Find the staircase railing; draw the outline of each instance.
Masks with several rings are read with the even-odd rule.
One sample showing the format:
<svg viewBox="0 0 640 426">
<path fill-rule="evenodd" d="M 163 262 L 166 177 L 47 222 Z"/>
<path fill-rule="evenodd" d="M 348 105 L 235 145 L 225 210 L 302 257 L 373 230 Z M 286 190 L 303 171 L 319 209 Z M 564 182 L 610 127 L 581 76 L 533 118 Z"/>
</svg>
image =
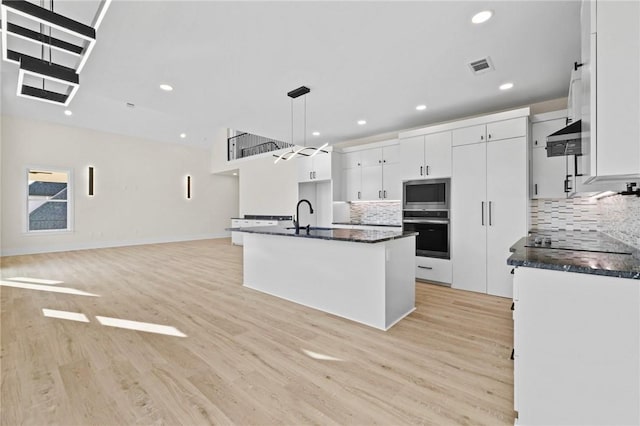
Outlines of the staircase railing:
<svg viewBox="0 0 640 426">
<path fill-rule="evenodd" d="M 261 136 L 244 132 L 229 138 L 228 139 L 228 159 L 229 161 L 269 152 L 279 150 L 293 146 L 292 144 L 285 142 L 275 140 Z"/>
</svg>

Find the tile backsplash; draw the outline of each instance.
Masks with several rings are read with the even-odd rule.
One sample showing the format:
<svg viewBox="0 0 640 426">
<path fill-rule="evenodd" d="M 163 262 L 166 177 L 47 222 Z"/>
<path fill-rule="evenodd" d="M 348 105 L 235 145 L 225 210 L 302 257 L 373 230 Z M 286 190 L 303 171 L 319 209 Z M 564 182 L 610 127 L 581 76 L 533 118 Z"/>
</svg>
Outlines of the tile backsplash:
<svg viewBox="0 0 640 426">
<path fill-rule="evenodd" d="M 372 202 L 355 202 L 349 203 L 350 207 L 350 217 L 351 221 L 366 223 L 378 223 L 392 225 L 401 225 L 402 221 L 402 216 L 401 201 L 382 201 L 380 202 L 374 201 Z"/>
<path fill-rule="evenodd" d="M 589 198 L 555 199 L 543 199 L 531 200 L 531 229 L 558 230 L 567 230 L 598 231 L 603 232 L 617 239 L 640 249 L 640 197 L 615 195 L 597 200 Z"/>
</svg>

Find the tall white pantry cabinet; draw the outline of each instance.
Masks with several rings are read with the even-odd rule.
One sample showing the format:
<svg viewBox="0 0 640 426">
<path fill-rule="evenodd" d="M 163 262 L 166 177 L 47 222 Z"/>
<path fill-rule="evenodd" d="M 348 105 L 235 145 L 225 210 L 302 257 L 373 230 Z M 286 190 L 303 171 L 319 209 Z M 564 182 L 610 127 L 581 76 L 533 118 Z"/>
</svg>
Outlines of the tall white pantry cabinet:
<svg viewBox="0 0 640 426">
<path fill-rule="evenodd" d="M 527 189 L 528 185 L 527 140 L 528 117 L 519 117 L 507 120 L 454 130 L 452 140 L 452 175 L 451 208 L 452 258 L 454 262 L 452 285 L 456 288 L 507 297 L 513 297 L 511 267 L 506 264 L 510 246 L 516 241 L 527 234 Z"/>
</svg>

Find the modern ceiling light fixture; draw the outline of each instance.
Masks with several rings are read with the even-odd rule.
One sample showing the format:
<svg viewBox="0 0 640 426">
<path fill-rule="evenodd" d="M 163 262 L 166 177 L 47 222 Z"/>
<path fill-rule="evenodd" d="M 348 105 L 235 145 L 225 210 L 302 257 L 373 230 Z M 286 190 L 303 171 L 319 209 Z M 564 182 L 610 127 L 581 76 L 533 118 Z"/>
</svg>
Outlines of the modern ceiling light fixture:
<svg viewBox="0 0 640 426">
<path fill-rule="evenodd" d="M 45 9 L 43 0 L 40 6 L 25 0 L 2 0 L 0 6 L 0 14 L 3 27 L 2 36 L 2 60 L 19 65 L 17 92 L 18 96 L 60 105 L 68 106 L 79 88 L 79 75 L 96 43 L 96 30 L 100 25 L 112 0 L 102 0 L 95 17 L 92 27 L 55 12 L 53 0 L 49 0 L 49 9 Z M 40 45 L 41 51 L 40 58 L 34 57 L 23 51 L 30 44 Z M 55 50 L 56 62 L 52 59 Z M 33 27 L 40 27 L 36 31 Z M 44 54 L 48 49 L 48 55 Z"/>
<path fill-rule="evenodd" d="M 364 125 L 368 122 L 365 120 L 358 120 L 357 123 L 359 125 Z"/>
<path fill-rule="evenodd" d="M 494 11 L 488 10 L 484 10 L 474 15 L 471 20 L 473 24 L 479 24 L 483 23 L 487 21 L 492 18 L 493 12 Z"/>
<path fill-rule="evenodd" d="M 329 153 L 324 149 L 329 145 L 326 143 L 319 148 L 306 145 L 306 137 L 307 133 L 306 122 L 306 95 L 304 98 L 304 125 L 303 142 L 302 146 L 294 144 L 294 117 L 293 100 L 310 93 L 310 88 L 302 86 L 287 93 L 291 100 L 291 149 L 278 156 L 274 154 L 275 159 L 273 164 L 277 164 L 281 160 L 287 161 L 299 155 L 301 156 L 312 157 L 320 152 L 325 153 Z M 313 136 L 319 136 L 319 132 L 313 132 Z"/>
<path fill-rule="evenodd" d="M 416 106 L 416 110 L 421 111 L 422 111 L 426 109 L 426 105 L 423 104 L 421 105 Z"/>
<path fill-rule="evenodd" d="M 159 86 L 161 90 L 169 92 L 173 91 L 173 87 L 171 85 L 164 83 L 163 84 L 159 84 L 161 85 Z"/>
</svg>

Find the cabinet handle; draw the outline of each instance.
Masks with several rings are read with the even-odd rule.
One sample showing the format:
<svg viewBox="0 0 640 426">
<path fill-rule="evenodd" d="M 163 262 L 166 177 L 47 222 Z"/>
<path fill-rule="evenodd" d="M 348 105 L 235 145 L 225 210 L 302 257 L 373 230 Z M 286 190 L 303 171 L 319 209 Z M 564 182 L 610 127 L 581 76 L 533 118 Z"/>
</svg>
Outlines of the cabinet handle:
<svg viewBox="0 0 640 426">
<path fill-rule="evenodd" d="M 312 178 L 312 173 L 310 170 L 309 175 L 309 176 L 310 181 L 313 177 Z"/>
<path fill-rule="evenodd" d="M 379 164 L 382 163 L 382 160 L 378 160 Z"/>
<path fill-rule="evenodd" d="M 483 140 L 484 140 L 484 136 L 482 134 L 480 139 Z"/>
<path fill-rule="evenodd" d="M 534 145 L 538 145 L 538 141 L 536 139 L 534 142 Z"/>
<path fill-rule="evenodd" d="M 583 174 L 578 172 L 578 157 L 581 155 L 574 155 L 574 172 L 576 177 L 584 176 L 583 175 Z"/>
<path fill-rule="evenodd" d="M 382 199 L 382 192 L 383 191 L 379 190 L 379 199 Z"/>
<path fill-rule="evenodd" d="M 491 137 L 491 134 L 488 134 L 488 139 L 491 139 L 492 135 Z"/>
<path fill-rule="evenodd" d="M 359 190 L 357 194 L 358 199 L 361 199 L 361 193 Z"/>
<path fill-rule="evenodd" d="M 482 226 L 485 226 L 484 211 L 485 210 L 484 205 L 485 204 L 483 200 L 481 203 L 481 222 Z"/>
<path fill-rule="evenodd" d="M 514 360 L 515 353 L 515 349 L 513 347 L 512 352 L 510 358 L 512 360 Z"/>
<path fill-rule="evenodd" d="M 420 166 L 420 176 L 423 176 L 423 166 Z"/>
<path fill-rule="evenodd" d="M 585 64 L 583 63 L 574 62 L 574 71 L 575 71 L 579 70 L 577 69 L 583 66 Z"/>
<path fill-rule="evenodd" d="M 386 159 L 382 161 L 384 162 L 382 163 L 386 163 Z"/>
<path fill-rule="evenodd" d="M 428 164 L 425 168 L 426 170 L 426 174 L 428 177 L 429 173 L 429 167 Z"/>
<path fill-rule="evenodd" d="M 385 198 L 386 200 L 387 196 L 387 192 L 385 189 L 383 192 L 383 198 Z"/>
<path fill-rule="evenodd" d="M 433 269 L 433 267 L 425 266 L 418 265 L 418 268 L 422 269 L 431 270 Z"/>
<path fill-rule="evenodd" d="M 493 202 L 489 201 L 488 206 L 489 224 L 489 226 L 492 226 L 492 203 Z"/>
<path fill-rule="evenodd" d="M 512 302 L 511 309 L 513 312 L 515 309 L 515 302 Z"/>
<path fill-rule="evenodd" d="M 534 191 L 535 195 L 538 195 L 538 184 L 534 184 Z"/>
</svg>

